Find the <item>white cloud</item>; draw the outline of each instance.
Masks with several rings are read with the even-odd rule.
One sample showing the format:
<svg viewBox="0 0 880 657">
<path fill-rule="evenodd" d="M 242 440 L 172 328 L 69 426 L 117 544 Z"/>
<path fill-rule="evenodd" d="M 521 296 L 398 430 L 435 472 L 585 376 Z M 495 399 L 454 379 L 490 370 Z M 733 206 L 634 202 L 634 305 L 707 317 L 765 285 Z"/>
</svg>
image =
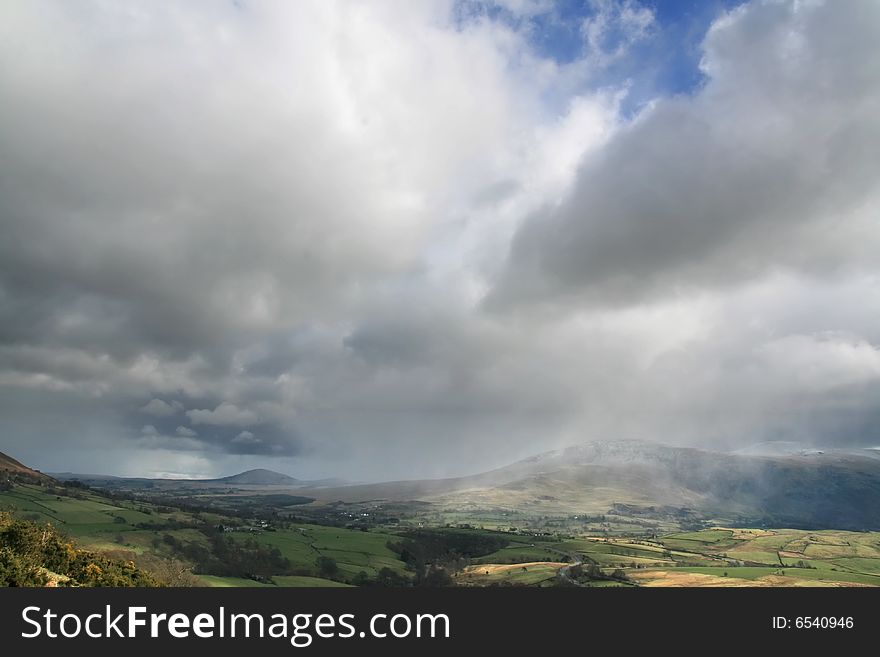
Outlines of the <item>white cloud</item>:
<svg viewBox="0 0 880 657">
<path fill-rule="evenodd" d="M 178 426 L 175 432 L 177 436 L 190 438 L 198 436 L 198 433 L 194 430 L 190 428 L 183 426 Z"/>
<path fill-rule="evenodd" d="M 195 409 L 186 411 L 186 415 L 189 417 L 191 422 L 196 425 L 202 424 L 226 426 L 247 426 L 257 423 L 259 420 L 256 414 L 251 410 L 240 408 L 234 404 L 227 402 L 221 402 L 214 410 L 204 409 Z"/>
<path fill-rule="evenodd" d="M 255 436 L 256 435 L 249 431 L 241 431 L 233 440 L 233 442 L 239 444 L 251 444 L 260 442 L 260 439 Z"/>
<path fill-rule="evenodd" d="M 655 14 L 651 8 L 630 0 L 591 0 L 590 4 L 595 13 L 583 20 L 581 27 L 589 60 L 593 65 L 604 66 L 624 56 L 634 45 L 648 36 L 655 24 Z"/>
<path fill-rule="evenodd" d="M 827 393 L 837 388 L 849 386 L 862 386 L 873 383 L 880 384 L 880 348 L 860 338 L 843 334 L 828 333 L 816 335 L 793 335 L 773 340 L 762 345 L 758 351 L 767 368 L 777 374 L 790 371 L 786 389 L 791 393 L 801 390 L 812 392 Z"/>
</svg>

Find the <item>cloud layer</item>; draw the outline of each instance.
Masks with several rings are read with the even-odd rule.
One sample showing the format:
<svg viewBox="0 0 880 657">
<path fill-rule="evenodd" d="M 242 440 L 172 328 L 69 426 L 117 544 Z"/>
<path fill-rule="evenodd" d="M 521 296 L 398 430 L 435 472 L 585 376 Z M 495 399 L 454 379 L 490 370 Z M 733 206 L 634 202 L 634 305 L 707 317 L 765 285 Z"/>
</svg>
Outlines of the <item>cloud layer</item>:
<svg viewBox="0 0 880 657">
<path fill-rule="evenodd" d="M 685 95 L 662 92 L 636 111 L 626 105 L 632 79 L 608 77 L 665 29 L 651 8 L 608 0 L 571 19 L 548 3 L 219 3 L 195 6 L 161 3 L 135 8 L 97 3 L 9 3 L 0 10 L 0 388 L 0 449 L 45 469 L 213 475 L 259 464 L 306 478 L 331 475 L 367 479 L 464 473 L 583 439 L 623 437 L 729 447 L 778 438 L 825 444 L 876 444 L 880 374 L 880 232 L 876 220 L 880 206 L 880 11 L 876 3 L 753 2 L 717 16 L 700 39 L 702 83 Z M 581 43 L 574 57 L 555 57 L 540 42 L 535 27 L 567 20 Z"/>
</svg>

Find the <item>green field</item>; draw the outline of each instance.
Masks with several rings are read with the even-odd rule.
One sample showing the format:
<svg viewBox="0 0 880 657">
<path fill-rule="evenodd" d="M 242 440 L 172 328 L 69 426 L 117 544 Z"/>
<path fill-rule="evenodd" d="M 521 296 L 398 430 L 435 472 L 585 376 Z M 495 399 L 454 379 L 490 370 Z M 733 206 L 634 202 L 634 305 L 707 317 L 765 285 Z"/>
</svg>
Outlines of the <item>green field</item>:
<svg viewBox="0 0 880 657">
<path fill-rule="evenodd" d="M 802 580 L 812 580 L 834 582 L 847 582 L 863 584 L 874 586 L 880 586 L 880 576 L 864 575 L 849 572 L 835 571 L 828 569 L 776 568 L 744 567 L 730 567 L 726 568 L 712 567 L 683 567 L 681 571 L 718 576 L 726 576 L 722 573 L 727 573 L 727 577 L 752 580 L 771 575 L 777 575 Z"/>
<path fill-rule="evenodd" d="M 718 544 L 722 542 L 730 541 L 733 535 L 733 531 L 718 529 L 706 530 L 696 532 L 691 532 L 671 534 L 666 537 L 667 540 L 682 541 L 694 541 L 703 544 Z"/>
<path fill-rule="evenodd" d="M 762 530 L 716 528 L 697 532 L 677 533 L 653 538 L 599 537 L 582 537 L 524 547 L 513 545 L 478 560 L 483 564 L 509 564 L 546 554 L 542 560 L 557 561 L 565 554 L 599 566 L 607 576 L 619 568 L 639 584 L 662 585 L 698 585 L 680 576 L 688 574 L 707 575 L 717 578 L 717 585 L 753 582 L 757 585 L 789 586 L 850 584 L 880 586 L 880 534 L 836 531 Z M 527 584 L 532 578 L 526 573 L 475 570 L 465 583 L 472 585 L 485 585 L 505 582 Z M 582 584 L 592 586 L 621 585 L 600 580 Z"/>
<path fill-rule="evenodd" d="M 405 573 L 405 566 L 387 546 L 388 541 L 398 540 L 395 535 L 380 532 L 352 530 L 314 525 L 299 525 L 286 529 L 258 534 L 252 538 L 262 544 L 277 547 L 285 557 L 289 559 L 294 567 L 304 569 L 314 575 L 318 575 L 318 557 L 328 557 L 334 559 L 339 569 L 352 577 L 361 572 L 373 577 L 383 568 L 389 568 L 401 574 Z"/>
<path fill-rule="evenodd" d="M 503 564 L 542 561 L 552 561 L 560 556 L 558 552 L 554 552 L 546 547 L 517 544 L 515 544 L 496 551 L 486 556 L 475 559 L 475 563 L 492 563 Z"/>
<path fill-rule="evenodd" d="M 17 515 L 41 522 L 51 522 L 74 537 L 99 537 L 101 533 L 113 534 L 136 530 L 136 523 L 161 523 L 167 520 L 170 514 L 146 513 L 134 507 L 145 507 L 149 505 L 122 502 L 116 503 L 92 493 L 76 491 L 83 499 L 52 494 L 43 487 L 35 485 L 18 485 L 13 490 L 0 492 L 0 509 L 14 510 Z"/>
<path fill-rule="evenodd" d="M 251 579 L 205 575 L 199 575 L 198 579 L 202 581 L 205 586 L 226 588 L 231 587 L 243 587 L 247 588 L 256 587 L 270 587 L 273 585 L 255 581 Z"/>
<path fill-rule="evenodd" d="M 695 554 L 714 559 L 717 563 L 711 566 L 681 565 L 678 570 L 686 572 L 735 578 L 753 580 L 773 575 L 804 582 L 847 583 L 880 586 L 880 532 L 812 531 L 785 529 L 757 530 L 739 530 L 716 529 L 661 537 L 657 541 L 668 548 L 688 547 L 686 552 L 675 551 L 672 556 L 679 562 L 686 558 L 681 555 Z M 743 561 L 754 565 L 742 566 Z"/>
<path fill-rule="evenodd" d="M 276 576 L 274 580 L 277 586 L 286 587 L 309 587 L 332 588 L 343 588 L 348 587 L 351 585 L 332 580 L 314 577 L 302 576 Z"/>
<path fill-rule="evenodd" d="M 274 586 L 281 587 L 317 587 L 321 588 L 346 587 L 350 585 L 335 581 L 321 578 L 305 576 L 275 576 L 274 580 Z M 273 584 L 265 583 L 243 578 L 213 576 L 209 575 L 200 575 L 199 579 L 208 587 L 248 587 L 263 588 L 272 587 Z"/>
<path fill-rule="evenodd" d="M 170 537 L 185 545 L 210 546 L 207 537 L 197 528 L 179 528 L 180 523 L 201 524 L 242 524 L 237 520 L 206 513 L 199 516 L 179 511 L 160 513 L 155 505 L 140 502 L 114 501 L 89 491 L 54 489 L 34 484 L 21 484 L 8 491 L 0 491 L 0 510 L 11 510 L 19 517 L 51 523 L 86 547 L 105 551 L 124 552 L 134 555 L 154 554 L 164 557 L 174 556 L 164 540 Z M 306 524 L 295 524 L 275 531 L 233 532 L 227 535 L 234 541 L 244 542 L 251 539 L 261 545 L 277 548 L 290 562 L 290 568 L 299 575 L 278 575 L 277 584 L 285 586 L 313 586 L 346 585 L 320 576 L 318 561 L 321 556 L 335 560 L 338 570 L 336 579 L 349 580 L 365 573 L 367 577 L 375 577 L 384 567 L 402 575 L 406 574 L 405 566 L 386 545 L 397 536 L 383 532 L 354 530 Z M 264 586 L 252 579 L 198 573 L 199 580 L 214 586 Z"/>
</svg>

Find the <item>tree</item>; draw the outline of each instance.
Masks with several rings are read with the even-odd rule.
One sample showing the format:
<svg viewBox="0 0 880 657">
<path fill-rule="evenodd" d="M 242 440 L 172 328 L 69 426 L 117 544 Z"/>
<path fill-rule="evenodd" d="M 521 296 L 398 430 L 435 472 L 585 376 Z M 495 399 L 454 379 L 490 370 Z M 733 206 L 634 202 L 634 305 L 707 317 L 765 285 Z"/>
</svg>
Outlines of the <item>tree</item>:
<svg viewBox="0 0 880 657">
<path fill-rule="evenodd" d="M 352 584 L 356 586 L 366 586 L 370 584 L 370 579 L 366 572 L 362 570 L 358 572 L 352 580 Z"/>
<path fill-rule="evenodd" d="M 376 582 L 379 586 L 392 587 L 404 586 L 409 584 L 409 580 L 405 577 L 388 567 L 384 567 L 377 573 Z"/>
<path fill-rule="evenodd" d="M 339 572 L 337 561 L 331 557 L 322 556 L 318 558 L 317 563 L 320 575 L 326 578 L 331 578 Z"/>
</svg>

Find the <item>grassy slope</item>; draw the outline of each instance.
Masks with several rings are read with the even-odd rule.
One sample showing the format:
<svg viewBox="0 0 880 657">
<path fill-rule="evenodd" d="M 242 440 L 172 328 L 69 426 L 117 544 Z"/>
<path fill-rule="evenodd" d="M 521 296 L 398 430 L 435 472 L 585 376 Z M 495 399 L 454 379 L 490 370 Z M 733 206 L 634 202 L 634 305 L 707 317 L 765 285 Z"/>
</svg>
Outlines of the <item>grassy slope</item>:
<svg viewBox="0 0 880 657">
<path fill-rule="evenodd" d="M 387 546 L 388 541 L 398 540 L 394 535 L 375 531 L 365 532 L 341 528 L 302 524 L 282 530 L 257 534 L 252 537 L 259 543 L 276 547 L 290 560 L 293 567 L 306 570 L 312 574 L 318 575 L 317 561 L 319 557 L 328 557 L 335 560 L 340 571 L 352 577 L 362 571 L 373 577 L 383 568 L 387 567 L 401 574 L 405 573 L 405 566 Z"/>
<path fill-rule="evenodd" d="M 167 533 L 181 541 L 207 543 L 205 536 L 195 529 L 144 529 L 136 527 L 138 523 L 160 524 L 171 521 L 195 522 L 193 515 L 183 512 L 159 513 L 153 505 L 110 500 L 94 493 L 77 491 L 84 499 L 53 495 L 47 487 L 29 484 L 15 486 L 13 490 L 0 492 L 0 509 L 14 510 L 18 516 L 51 523 L 84 545 L 97 550 L 125 550 L 140 554 L 147 552 L 163 554 L 164 546 L 155 544 Z M 253 538 L 262 544 L 278 547 L 294 568 L 309 575 L 284 577 L 285 586 L 319 586 L 328 581 L 319 577 L 317 561 L 320 556 L 335 558 L 342 577 L 353 577 L 362 571 L 373 577 L 385 566 L 403 575 L 406 567 L 386 545 L 397 538 L 393 535 L 374 531 L 366 532 L 307 524 L 299 524 L 279 531 L 254 534 L 232 533 L 233 539 L 242 540 Z M 212 578 L 212 582 L 232 582 L 236 585 L 258 585 L 253 581 L 233 578 Z M 145 513 L 140 509 L 148 509 L 151 513 Z"/>
</svg>

